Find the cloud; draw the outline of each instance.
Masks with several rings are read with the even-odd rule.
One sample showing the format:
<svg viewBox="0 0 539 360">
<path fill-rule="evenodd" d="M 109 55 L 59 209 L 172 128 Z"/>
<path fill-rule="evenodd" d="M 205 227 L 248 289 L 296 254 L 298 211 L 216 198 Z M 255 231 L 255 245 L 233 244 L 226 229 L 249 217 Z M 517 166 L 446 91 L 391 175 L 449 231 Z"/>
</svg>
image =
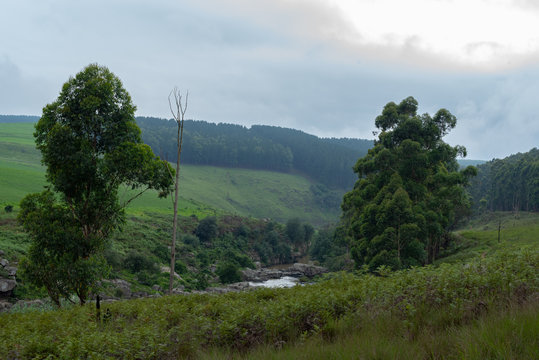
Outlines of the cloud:
<svg viewBox="0 0 539 360">
<path fill-rule="evenodd" d="M 0 88 L 0 114 L 9 114 L 40 115 L 42 107 L 47 103 L 51 101 L 50 94 L 46 89 L 50 89 L 50 84 L 39 78 L 25 76 L 21 71 L 8 57 L 4 55 L 0 59 Z"/>
</svg>

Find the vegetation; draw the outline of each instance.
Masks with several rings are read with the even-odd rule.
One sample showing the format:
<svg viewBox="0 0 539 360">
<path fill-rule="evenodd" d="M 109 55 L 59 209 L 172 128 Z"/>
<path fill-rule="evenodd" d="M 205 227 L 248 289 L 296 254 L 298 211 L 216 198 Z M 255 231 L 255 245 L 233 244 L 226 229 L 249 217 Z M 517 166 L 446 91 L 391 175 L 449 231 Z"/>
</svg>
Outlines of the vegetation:
<svg viewBox="0 0 539 360">
<path fill-rule="evenodd" d="M 26 280 L 36 285 L 45 287 L 52 300 L 60 307 L 60 296 L 69 299 L 74 292 L 82 305 L 92 288 L 106 273 L 106 263 L 102 251 L 109 236 L 123 220 L 123 208 L 129 201 L 119 204 L 118 189 L 121 184 L 126 184 L 133 189 L 143 187 L 160 191 L 160 195 L 166 196 L 170 191 L 172 170 L 168 164 L 155 158 L 150 148 L 141 142 L 140 133 L 134 118 L 135 107 L 119 79 L 106 68 L 96 65 L 90 65 L 65 83 L 57 100 L 44 108 L 42 117 L 37 124 L 35 135 L 37 148 L 41 151 L 43 164 L 47 166 L 46 177 L 51 187 L 41 193 L 27 195 L 21 202 L 21 209 L 18 219 L 33 241 L 26 256 L 21 263 L 22 273 Z"/>
<path fill-rule="evenodd" d="M 0 328 L 0 346 L 9 358 L 30 358 L 50 356 L 64 358 L 102 357 L 107 358 L 171 358 L 194 357 L 213 348 L 224 357 L 230 357 L 230 350 L 243 352 L 257 346 L 275 349 L 287 344 L 320 338 L 327 342 L 327 352 L 353 336 L 364 339 L 368 330 L 371 346 L 348 348 L 341 350 L 361 354 L 376 354 L 383 358 L 405 358 L 411 354 L 426 354 L 430 356 L 460 358 L 469 340 L 452 349 L 442 341 L 479 333 L 483 339 L 494 339 L 497 334 L 519 332 L 519 338 L 503 338 L 516 342 L 504 345 L 477 342 L 478 347 L 467 347 L 466 351 L 476 352 L 475 358 L 501 351 L 513 354 L 512 358 L 533 358 L 537 351 L 537 305 L 539 253 L 535 247 L 513 253 L 500 252 L 490 257 L 476 259 L 468 263 L 418 268 L 393 273 L 380 270 L 382 276 L 363 274 L 356 275 L 341 273 L 313 285 L 296 287 L 292 289 L 263 289 L 241 293 L 231 293 L 219 296 L 205 295 L 177 296 L 111 303 L 107 305 L 110 317 L 102 322 L 96 320 L 94 306 L 88 306 L 58 311 L 0 314 L 0 322 L 11 324 Z M 514 308 L 523 323 L 516 324 L 507 317 L 495 315 L 501 310 Z M 501 328 L 484 328 L 482 322 L 509 322 Z M 408 343 L 403 354 L 396 353 L 398 344 Z M 440 333 L 444 334 L 440 341 L 428 342 Z M 526 304 L 533 306 L 522 312 L 518 311 Z"/>
<path fill-rule="evenodd" d="M 355 139 L 323 139 L 295 130 L 276 127 L 255 125 L 250 128 L 229 124 L 214 124 L 201 121 L 185 121 L 185 148 L 181 158 L 186 164 L 207 165 L 267 170 L 283 172 L 298 172 L 306 175 L 313 180 L 331 188 L 348 188 L 354 181 L 351 169 L 357 158 L 365 154 L 372 145 L 372 141 Z M 150 145 L 154 151 L 170 161 L 175 161 L 176 152 L 173 145 L 175 122 L 152 118 L 138 117 L 137 122 L 141 128 L 144 142 Z"/>
<path fill-rule="evenodd" d="M 318 225 L 337 221 L 340 213 L 339 207 L 344 191 L 340 190 L 331 190 L 322 184 L 311 181 L 299 175 L 257 170 L 234 168 L 222 168 L 207 166 L 183 165 L 180 180 L 183 189 L 179 202 L 179 214 L 186 216 L 194 214 L 200 217 L 225 213 L 229 213 L 260 218 L 269 218 L 285 223 L 290 218 L 297 217 L 314 225 Z M 44 167 L 40 164 L 41 154 L 36 149 L 32 133 L 34 126 L 29 123 L 0 123 L 0 205 L 17 204 L 28 192 L 40 192 L 46 184 Z M 126 210 L 129 214 L 141 214 L 145 212 L 172 213 L 173 209 L 172 202 L 167 199 L 159 199 L 156 192 L 149 190 L 131 202 Z M 123 186 L 119 193 L 121 200 L 133 194 Z"/>
<path fill-rule="evenodd" d="M 494 159 L 477 167 L 478 171 L 478 176 L 472 180 L 468 189 L 474 202 L 475 210 L 481 213 L 488 211 L 539 211 L 539 149 L 535 148 L 526 153 L 519 153 L 508 157 L 504 159 Z"/>
<path fill-rule="evenodd" d="M 358 160 L 354 168 L 359 178 L 353 190 L 345 195 L 343 203 L 343 225 L 352 241 L 352 254 L 358 268 L 365 265 L 372 271 L 382 265 L 398 269 L 432 263 L 446 240 L 450 228 L 467 210 L 469 203 L 464 188 L 469 177 L 476 173 L 475 168 L 469 167 L 459 173 L 456 155 L 466 156 L 466 149 L 460 146 L 452 147 L 441 140 L 456 124 L 456 118 L 445 109 L 439 110 L 434 116 L 417 114 L 418 105 L 414 97 L 405 98 L 399 105 L 389 102 L 375 121 L 376 127 L 381 131 L 373 149 L 369 150 L 368 155 Z"/>
</svg>

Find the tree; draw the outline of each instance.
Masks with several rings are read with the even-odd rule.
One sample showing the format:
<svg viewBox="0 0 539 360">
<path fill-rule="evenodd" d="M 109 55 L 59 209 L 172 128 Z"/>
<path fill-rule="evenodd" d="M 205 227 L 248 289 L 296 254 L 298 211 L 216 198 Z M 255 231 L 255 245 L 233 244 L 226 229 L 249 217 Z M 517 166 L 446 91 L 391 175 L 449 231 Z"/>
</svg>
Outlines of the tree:
<svg viewBox="0 0 539 360">
<path fill-rule="evenodd" d="M 170 173 L 174 171 L 168 164 L 155 157 L 149 146 L 143 144 L 134 117 L 135 107 L 119 79 L 105 67 L 92 63 L 65 83 L 56 101 L 45 106 L 34 135 L 37 148 L 42 152 L 42 163 L 47 167 L 46 178 L 49 183 L 48 189 L 40 194 L 31 194 L 22 199 L 19 220 L 32 239 L 32 244 L 23 266 L 29 280 L 45 287 L 55 302 L 60 297 L 68 297 L 74 292 L 82 305 L 91 290 L 107 270 L 101 253 L 109 236 L 124 220 L 124 207 L 148 189 L 156 189 L 161 197 L 170 193 L 172 184 Z M 123 183 L 133 191 L 126 196 L 120 197 L 119 188 Z"/>
<path fill-rule="evenodd" d="M 418 102 L 412 97 L 408 97 L 399 104 L 389 102 L 374 122 L 380 131 L 378 139 L 365 157 L 358 160 L 354 168 L 359 178 L 352 191 L 348 192 L 343 199 L 343 225 L 352 240 L 352 254 L 357 266 L 368 265 L 372 271 L 382 264 L 396 269 L 433 262 L 450 228 L 469 208 L 468 197 L 464 189 L 470 177 L 477 173 L 473 166 L 460 171 L 455 157 L 467 155 L 463 146 L 452 147 L 441 140 L 456 124 L 456 119 L 447 109 L 441 109 L 432 118 L 429 114 L 417 115 Z"/>
<path fill-rule="evenodd" d="M 215 216 L 208 216 L 200 221 L 200 222 L 195 230 L 195 235 L 199 238 L 202 243 L 208 243 L 216 237 L 218 233 L 218 229 L 217 220 Z"/>
<path fill-rule="evenodd" d="M 169 104 L 170 110 L 177 125 L 177 136 L 176 149 L 177 153 L 176 162 L 176 169 L 174 185 L 173 224 L 173 228 L 171 250 L 171 257 L 169 283 L 169 293 L 172 294 L 173 284 L 174 279 L 176 236 L 177 238 L 177 215 L 178 209 L 179 187 L 180 163 L 183 139 L 183 133 L 185 118 L 188 102 L 188 92 L 186 93 L 185 102 L 182 104 L 182 96 L 176 87 L 175 87 L 169 95 Z M 174 96 L 174 106 L 172 105 L 171 96 Z"/>
</svg>

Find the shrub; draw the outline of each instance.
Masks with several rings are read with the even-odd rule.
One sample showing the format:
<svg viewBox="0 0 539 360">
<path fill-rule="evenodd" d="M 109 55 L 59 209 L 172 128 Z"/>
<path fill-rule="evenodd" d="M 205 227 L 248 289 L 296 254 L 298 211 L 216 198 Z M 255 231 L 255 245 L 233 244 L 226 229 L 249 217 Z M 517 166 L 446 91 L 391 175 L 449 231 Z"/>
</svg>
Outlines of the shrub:
<svg viewBox="0 0 539 360">
<path fill-rule="evenodd" d="M 151 273 L 155 273 L 159 270 L 154 262 L 150 258 L 143 254 L 133 251 L 129 252 L 124 261 L 124 267 L 128 270 L 133 273 L 138 273 L 144 270 L 148 271 Z"/>
<path fill-rule="evenodd" d="M 224 284 L 232 283 L 241 281 L 241 276 L 239 272 L 239 266 L 233 262 L 227 261 L 219 264 L 217 268 L 216 272 L 219 277 L 220 281 Z"/>
</svg>

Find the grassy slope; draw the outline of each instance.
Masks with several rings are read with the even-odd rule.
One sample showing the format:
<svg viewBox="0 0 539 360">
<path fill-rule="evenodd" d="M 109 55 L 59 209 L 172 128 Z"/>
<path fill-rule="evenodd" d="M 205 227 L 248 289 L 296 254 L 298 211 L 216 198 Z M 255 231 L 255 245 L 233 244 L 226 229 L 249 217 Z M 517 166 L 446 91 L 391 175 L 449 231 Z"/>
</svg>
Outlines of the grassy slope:
<svg viewBox="0 0 539 360">
<path fill-rule="evenodd" d="M 451 263 L 478 257 L 480 256 L 485 257 L 500 249 L 506 249 L 510 250 L 519 249 L 523 247 L 533 247 L 537 248 L 539 245 L 539 213 L 530 213 L 520 212 L 516 213 L 508 212 L 489 212 L 474 219 L 464 227 L 456 231 L 456 240 L 451 251 L 444 257 L 438 260 L 437 263 Z M 501 222 L 500 236 L 500 240 L 498 243 L 498 226 Z"/>
<path fill-rule="evenodd" d="M 318 206 L 313 195 L 309 190 L 311 183 L 301 176 L 264 171 L 258 171 L 242 169 L 231 169 L 203 166 L 190 166 L 184 165 L 181 169 L 181 189 L 180 212 L 185 215 L 192 214 L 203 215 L 217 211 L 233 213 L 245 216 L 266 217 L 282 221 L 295 217 L 317 224 L 338 220 L 338 212 L 329 213 Z M 17 204 L 26 193 L 40 191 L 45 184 L 44 169 L 39 163 L 40 155 L 33 145 L 33 124 L 25 123 L 9 124 L 11 123 L 0 124 L 0 206 L 4 204 Z M 170 212 L 172 208 L 171 199 L 159 200 L 154 192 L 147 192 L 131 203 L 128 212 L 138 214 L 145 212 Z"/>
</svg>

